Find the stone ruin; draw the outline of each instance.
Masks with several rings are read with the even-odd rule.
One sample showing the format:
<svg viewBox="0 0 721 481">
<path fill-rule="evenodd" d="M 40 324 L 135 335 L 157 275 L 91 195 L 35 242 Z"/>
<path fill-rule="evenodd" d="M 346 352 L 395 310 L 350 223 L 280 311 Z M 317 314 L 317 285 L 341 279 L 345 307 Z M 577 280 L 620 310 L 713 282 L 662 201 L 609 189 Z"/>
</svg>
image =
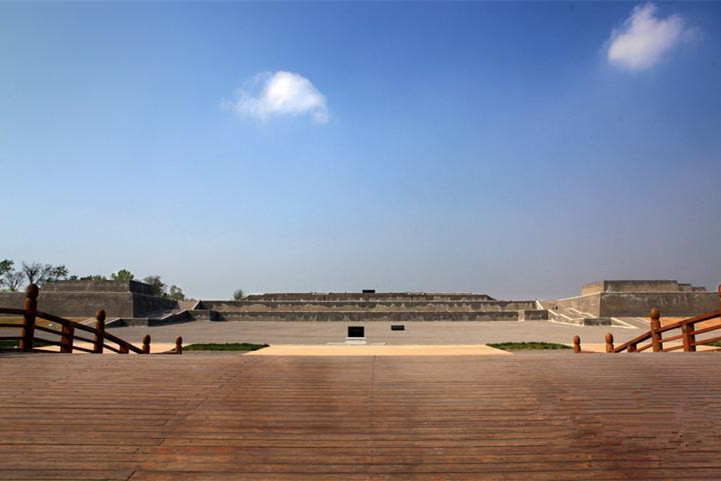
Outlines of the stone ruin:
<svg viewBox="0 0 721 481">
<path fill-rule="evenodd" d="M 99 308 L 106 309 L 109 325 L 154 325 L 197 320 L 230 321 L 258 320 L 267 321 L 296 321 L 357 323 L 368 321 L 408 322 L 413 321 L 536 321 L 549 319 L 582 324 L 609 324 L 614 317 L 636 316 L 645 317 L 651 307 L 658 307 L 665 316 L 690 316 L 717 309 L 717 294 L 695 286 L 675 281 L 653 280 L 625 281 L 601 281 L 583 286 L 580 296 L 555 300 L 497 300 L 485 294 L 405 292 L 379 293 L 372 289 L 354 293 L 274 293 L 250 295 L 239 301 L 215 300 L 184 301 L 178 302 L 153 295 L 151 286 L 137 281 L 62 281 L 42 287 L 39 301 L 41 311 L 67 317 L 92 317 Z M 0 305 L 6 307 L 22 307 L 24 293 L 0 293 Z"/>
</svg>

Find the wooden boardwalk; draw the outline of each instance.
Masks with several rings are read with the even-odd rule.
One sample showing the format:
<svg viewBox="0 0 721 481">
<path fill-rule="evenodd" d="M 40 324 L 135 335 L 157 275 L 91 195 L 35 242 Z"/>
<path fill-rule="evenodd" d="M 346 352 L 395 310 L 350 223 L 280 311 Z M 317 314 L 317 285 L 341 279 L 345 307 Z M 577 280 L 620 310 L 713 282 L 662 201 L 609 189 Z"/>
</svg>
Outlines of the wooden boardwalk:
<svg viewBox="0 0 721 481">
<path fill-rule="evenodd" d="M 578 355 L 559 353 L 543 355 L 423 357 L 290 357 L 195 354 L 179 356 L 118 356 L 31 354 L 0 355 L 0 479 L 89 480 L 184 480 L 418 481 L 443 480 L 467 481 L 679 479 L 721 479 L 721 353 Z"/>
</svg>

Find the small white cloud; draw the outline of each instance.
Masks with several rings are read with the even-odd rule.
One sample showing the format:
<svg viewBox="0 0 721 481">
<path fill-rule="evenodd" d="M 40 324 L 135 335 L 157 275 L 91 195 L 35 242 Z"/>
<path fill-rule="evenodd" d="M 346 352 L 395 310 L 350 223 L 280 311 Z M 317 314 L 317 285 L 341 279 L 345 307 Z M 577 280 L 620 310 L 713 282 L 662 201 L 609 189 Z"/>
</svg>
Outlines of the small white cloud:
<svg viewBox="0 0 721 481">
<path fill-rule="evenodd" d="M 657 7 L 651 3 L 635 6 L 630 17 L 626 19 L 622 28 L 613 31 L 608 42 L 607 58 L 609 62 L 623 68 L 634 71 L 639 71 L 647 69 L 657 64 L 670 49 L 683 39 L 692 37 L 695 30 L 687 28 L 683 19 L 679 15 L 674 14 L 662 19 L 657 16 Z"/>
<path fill-rule="evenodd" d="M 325 96 L 314 86 L 310 80 L 300 74 L 284 71 L 278 71 L 274 73 L 268 72 L 257 75 L 246 87 L 237 89 L 234 94 L 234 101 L 223 101 L 221 105 L 242 115 L 264 120 L 274 116 L 290 115 L 295 116 L 306 114 L 310 114 L 316 123 L 325 123 L 329 120 Z"/>
</svg>

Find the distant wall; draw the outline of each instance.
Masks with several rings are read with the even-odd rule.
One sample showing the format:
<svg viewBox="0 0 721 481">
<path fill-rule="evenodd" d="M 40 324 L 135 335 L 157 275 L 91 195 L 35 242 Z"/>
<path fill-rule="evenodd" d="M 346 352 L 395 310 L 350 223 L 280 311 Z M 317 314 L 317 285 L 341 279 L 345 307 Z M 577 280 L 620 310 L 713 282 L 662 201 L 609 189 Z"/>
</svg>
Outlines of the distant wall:
<svg viewBox="0 0 721 481">
<path fill-rule="evenodd" d="M 41 291 L 48 292 L 91 292 L 95 293 L 116 292 L 131 292 L 148 295 L 153 295 L 153 289 L 151 285 L 136 281 L 98 280 L 74 280 L 72 281 L 60 281 L 43 286 Z"/>
<path fill-rule="evenodd" d="M 554 304 L 562 308 L 573 308 L 596 317 L 600 317 L 601 306 L 600 308 L 601 300 L 601 296 L 599 292 L 598 294 L 585 295 L 553 301 Z"/>
<path fill-rule="evenodd" d="M 404 301 L 355 301 L 351 300 L 341 301 L 258 301 L 251 300 L 237 301 L 209 301 L 203 300 L 200 304 L 202 309 L 211 309 L 222 312 L 237 311 L 352 311 L 366 311 L 370 310 L 385 311 L 435 311 L 439 312 L 450 311 L 508 311 L 531 310 L 536 308 L 535 301 Z"/>
<path fill-rule="evenodd" d="M 247 296 L 244 300 L 253 301 L 359 301 L 436 301 L 448 300 L 461 301 L 466 300 L 470 301 L 495 300 L 486 294 L 458 293 L 431 293 L 411 292 L 409 293 L 270 293 Z"/>
<path fill-rule="evenodd" d="M 613 292 L 626 292 L 645 293 L 695 291 L 696 292 L 702 292 L 706 289 L 699 287 L 695 287 L 688 283 L 680 283 L 675 280 L 605 280 L 584 285 L 581 291 L 581 295 L 589 295 L 604 292 L 608 293 Z"/>
<path fill-rule="evenodd" d="M 108 318 L 119 317 L 139 317 L 146 313 L 163 309 L 172 309 L 177 307 L 177 301 L 153 296 L 137 292 L 147 290 L 143 287 L 148 285 L 132 281 L 65 281 L 41 287 L 38 299 L 38 310 L 63 317 L 93 317 L 99 309 L 104 309 Z M 23 291 L 13 293 L 0 293 L 0 306 L 7 307 L 22 308 L 24 303 L 25 295 Z M 99 291 L 90 291 L 95 287 Z"/>
<path fill-rule="evenodd" d="M 719 309 L 719 295 L 714 292 L 670 292 L 666 293 L 602 293 L 600 316 L 605 317 L 632 316 L 647 317 L 651 308 L 656 306 L 660 311 L 661 315 L 674 317 L 685 316 L 693 316 Z"/>
<path fill-rule="evenodd" d="M 178 307 L 177 301 L 165 298 L 148 295 L 133 293 L 132 298 L 132 311 L 135 318 L 151 312 L 161 310 L 174 309 Z"/>
<path fill-rule="evenodd" d="M 108 317 L 133 316 L 133 294 L 129 292 L 104 292 L 100 293 L 84 292 L 47 292 L 42 288 L 38 300 L 38 310 L 63 317 L 92 317 L 101 308 L 105 310 Z M 22 308 L 26 294 L 22 293 L 0 293 L 0 305 L 4 307 L 11 307 Z"/>
<path fill-rule="evenodd" d="M 25 294 L 24 292 L 0 292 L 0 307 L 13 308 L 17 308 L 22 309 L 24 304 Z"/>
<path fill-rule="evenodd" d="M 719 309 L 719 295 L 714 292 L 680 291 L 678 292 L 603 292 L 553 301 L 558 306 L 564 308 L 573 308 L 597 317 L 647 317 L 651 308 L 658 307 L 662 316 L 680 317 L 689 316 L 689 317 Z"/>
<path fill-rule="evenodd" d="M 547 311 L 528 311 L 514 312 L 510 311 L 468 312 L 377 312 L 359 311 L 357 312 L 234 312 L 219 313 L 222 320 L 229 321 L 257 320 L 276 321 L 318 321 L 339 322 L 390 321 L 396 322 L 411 321 L 516 321 L 523 317 L 528 320 L 539 320 L 547 317 Z"/>
<path fill-rule="evenodd" d="M 605 287 L 605 281 L 600 281 L 598 282 L 590 283 L 583 286 L 581 290 L 581 295 L 583 296 L 592 294 L 596 294 L 604 291 Z"/>
</svg>

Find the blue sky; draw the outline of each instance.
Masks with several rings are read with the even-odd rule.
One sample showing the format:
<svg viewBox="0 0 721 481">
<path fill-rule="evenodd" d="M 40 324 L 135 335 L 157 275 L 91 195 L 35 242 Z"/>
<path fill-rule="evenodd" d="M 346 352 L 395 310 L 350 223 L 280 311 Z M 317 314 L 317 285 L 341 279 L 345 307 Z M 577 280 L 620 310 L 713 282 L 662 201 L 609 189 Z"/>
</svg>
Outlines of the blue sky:
<svg viewBox="0 0 721 481">
<path fill-rule="evenodd" d="M 713 287 L 721 280 L 721 205 L 721 3 L 550 2 L 166 3 L 90 3 L 0 3 L 0 166 L 4 203 L 0 213 L 0 257 L 68 265 L 74 274 L 107 273 L 126 267 L 141 277 L 156 272 L 194 297 L 228 298 L 239 287 L 247 291 L 407 290 L 484 292 L 500 297 L 550 297 L 575 295 L 583 283 L 612 278 L 672 278 Z"/>
</svg>

